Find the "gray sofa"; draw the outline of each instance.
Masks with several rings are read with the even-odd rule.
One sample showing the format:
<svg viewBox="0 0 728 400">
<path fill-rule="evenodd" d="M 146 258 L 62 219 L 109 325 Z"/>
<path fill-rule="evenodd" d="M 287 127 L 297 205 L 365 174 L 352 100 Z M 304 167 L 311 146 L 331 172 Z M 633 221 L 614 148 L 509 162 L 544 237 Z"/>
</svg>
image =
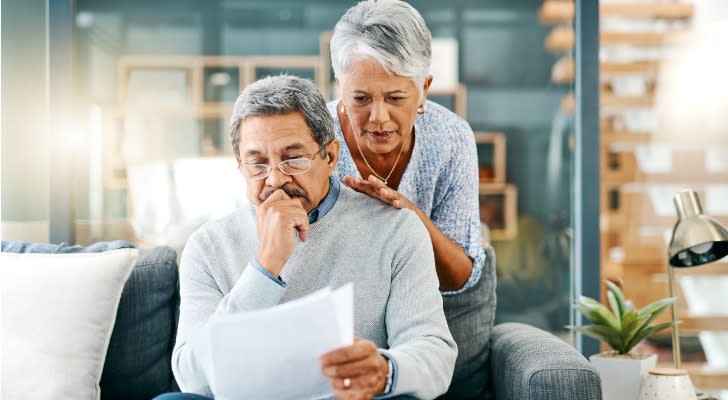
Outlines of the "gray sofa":
<svg viewBox="0 0 728 400">
<path fill-rule="evenodd" d="M 178 274 L 175 251 L 165 246 L 152 249 L 142 249 L 139 260 L 123 290 L 101 380 L 101 400 L 147 400 L 161 393 L 178 390 L 172 374 L 170 360 L 175 337 L 179 305 Z M 547 332 L 520 323 L 505 323 L 496 326 L 493 331 L 489 360 L 490 378 L 489 394 L 491 399 L 577 399 L 582 400 L 601 399 L 600 379 L 597 372 L 575 349 Z M 122 241 L 100 243 L 87 247 L 2 241 L 2 251 L 58 253 L 103 251 L 132 245 Z"/>
</svg>

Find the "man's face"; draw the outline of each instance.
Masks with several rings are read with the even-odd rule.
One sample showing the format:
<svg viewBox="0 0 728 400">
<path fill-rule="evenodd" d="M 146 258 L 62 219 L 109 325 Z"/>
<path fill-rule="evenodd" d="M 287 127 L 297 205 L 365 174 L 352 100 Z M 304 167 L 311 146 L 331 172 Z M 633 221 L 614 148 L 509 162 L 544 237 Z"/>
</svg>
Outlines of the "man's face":
<svg viewBox="0 0 728 400">
<path fill-rule="evenodd" d="M 333 173 L 339 150 L 338 141 L 334 140 L 325 146 L 326 156 L 323 160 L 319 152 L 320 148 L 304 118 L 299 112 L 288 114 L 250 117 L 241 123 L 239 148 L 241 171 L 246 180 L 248 199 L 257 207 L 277 189 L 283 189 L 289 196 L 300 199 L 305 210 L 309 212 L 320 203 L 329 190 L 329 177 Z M 246 173 L 245 164 L 265 164 L 273 166 L 283 161 L 296 158 L 307 158 L 312 160 L 307 171 L 298 175 L 286 175 L 277 167 L 271 169 L 270 173 L 265 179 L 255 179 Z"/>
</svg>

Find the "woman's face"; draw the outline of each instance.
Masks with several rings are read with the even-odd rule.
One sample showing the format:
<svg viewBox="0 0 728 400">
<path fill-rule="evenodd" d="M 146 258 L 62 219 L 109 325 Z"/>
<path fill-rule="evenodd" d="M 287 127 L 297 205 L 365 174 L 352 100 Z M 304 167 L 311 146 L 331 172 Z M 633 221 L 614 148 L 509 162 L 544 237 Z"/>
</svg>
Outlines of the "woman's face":
<svg viewBox="0 0 728 400">
<path fill-rule="evenodd" d="M 377 154 L 387 154 L 398 148 L 401 143 L 408 144 L 411 138 L 418 107 L 424 104 L 431 78 L 426 79 L 422 97 L 411 79 L 390 74 L 379 64 L 370 60 L 362 59 L 351 62 L 345 75 L 338 80 L 342 93 L 342 102 L 348 114 L 347 119 L 353 133 L 360 145 Z"/>
</svg>

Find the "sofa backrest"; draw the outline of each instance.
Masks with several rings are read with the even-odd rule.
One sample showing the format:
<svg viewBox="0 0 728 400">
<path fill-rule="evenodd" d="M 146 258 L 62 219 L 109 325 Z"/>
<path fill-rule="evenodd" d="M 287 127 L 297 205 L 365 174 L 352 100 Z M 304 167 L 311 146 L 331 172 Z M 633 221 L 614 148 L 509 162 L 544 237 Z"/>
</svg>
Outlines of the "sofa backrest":
<svg viewBox="0 0 728 400">
<path fill-rule="evenodd" d="M 175 251 L 168 247 L 159 247 L 151 249 L 140 249 L 140 257 L 123 290 L 101 380 L 101 400 L 147 400 L 159 394 L 177 390 L 171 368 L 171 355 L 175 340 L 179 308 L 179 293 L 178 270 Z"/>
<path fill-rule="evenodd" d="M 148 400 L 161 393 L 178 390 L 171 369 L 171 355 L 175 340 L 179 309 L 179 283 L 176 251 L 168 247 L 157 247 L 150 249 L 141 249 L 138 261 L 123 289 L 106 357 L 100 384 L 102 400 Z M 101 242 L 86 247 L 48 244 L 36 244 L 18 241 L 2 241 L 2 251 L 18 253 L 78 253 L 99 252 L 135 246 L 125 241 Z"/>
</svg>

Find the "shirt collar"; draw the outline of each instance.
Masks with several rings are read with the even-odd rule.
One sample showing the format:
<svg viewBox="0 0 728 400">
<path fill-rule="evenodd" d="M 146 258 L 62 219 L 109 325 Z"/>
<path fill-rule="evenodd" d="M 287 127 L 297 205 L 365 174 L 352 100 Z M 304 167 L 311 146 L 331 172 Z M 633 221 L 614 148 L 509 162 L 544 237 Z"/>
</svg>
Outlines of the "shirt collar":
<svg viewBox="0 0 728 400">
<path fill-rule="evenodd" d="M 330 188 L 327 194 L 323 200 L 313 209 L 308 213 L 309 223 L 313 223 L 324 217 L 333 207 L 337 200 L 339 195 L 340 189 L 340 185 L 339 181 L 332 176 L 329 177 Z"/>
</svg>

